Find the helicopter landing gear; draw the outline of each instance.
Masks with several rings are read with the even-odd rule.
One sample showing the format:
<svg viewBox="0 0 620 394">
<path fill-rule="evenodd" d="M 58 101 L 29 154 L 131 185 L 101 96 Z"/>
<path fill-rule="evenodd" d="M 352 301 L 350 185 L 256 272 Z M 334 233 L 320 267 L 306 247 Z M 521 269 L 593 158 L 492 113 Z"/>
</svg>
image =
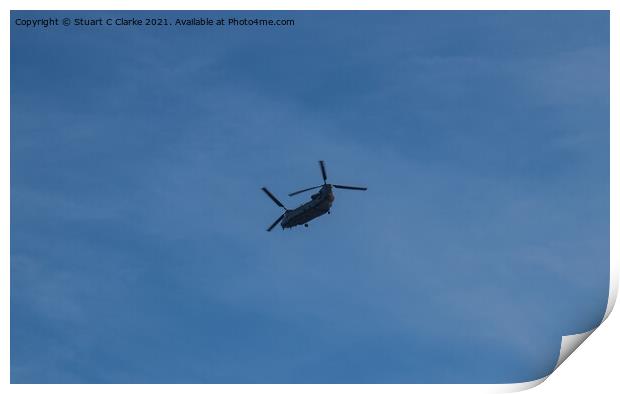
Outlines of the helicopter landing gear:
<svg viewBox="0 0 620 394">
<path fill-rule="evenodd" d="M 306 227 L 307 229 L 308 225 L 307 223 L 303 225 L 305 226 L 303 227 Z"/>
</svg>

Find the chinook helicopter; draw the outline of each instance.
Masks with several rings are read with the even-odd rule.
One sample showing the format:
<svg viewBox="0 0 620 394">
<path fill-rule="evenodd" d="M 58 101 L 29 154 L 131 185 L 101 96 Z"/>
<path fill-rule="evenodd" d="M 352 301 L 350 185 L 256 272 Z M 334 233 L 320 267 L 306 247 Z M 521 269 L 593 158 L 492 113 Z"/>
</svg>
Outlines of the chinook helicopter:
<svg viewBox="0 0 620 394">
<path fill-rule="evenodd" d="M 266 230 L 270 231 L 281 222 L 282 229 L 295 227 L 302 224 L 308 228 L 308 222 L 326 213 L 330 214 L 330 209 L 335 198 L 332 190 L 333 188 L 340 189 L 357 190 L 366 191 L 367 187 L 360 187 L 330 184 L 326 183 L 327 177 L 324 161 L 322 159 L 319 163 L 324 183 L 321 185 L 308 188 L 288 194 L 290 197 L 301 193 L 320 188 L 318 192 L 311 195 L 311 200 L 294 209 L 288 209 L 265 187 L 261 188 L 273 201 L 277 205 L 286 211 Z"/>
</svg>

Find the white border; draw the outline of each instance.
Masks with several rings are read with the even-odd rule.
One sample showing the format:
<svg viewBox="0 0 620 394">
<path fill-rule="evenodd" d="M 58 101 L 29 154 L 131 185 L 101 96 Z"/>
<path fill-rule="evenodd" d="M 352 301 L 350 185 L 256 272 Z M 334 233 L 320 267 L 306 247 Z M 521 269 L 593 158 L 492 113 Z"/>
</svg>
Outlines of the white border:
<svg viewBox="0 0 620 394">
<path fill-rule="evenodd" d="M 619 36 L 619 2 L 608 0 L 577 1 L 573 0 L 532 0 L 512 1 L 484 0 L 466 1 L 462 0 L 408 1 L 389 0 L 377 1 L 349 1 L 329 0 L 303 1 L 245 0 L 232 3 L 182 0 L 168 1 L 155 0 L 147 1 L 84 1 L 68 0 L 56 1 L 52 4 L 45 1 L 3 1 L 4 15 L 0 37 L 5 61 L 1 63 L 0 86 L 5 87 L 1 96 L 2 126 L 2 146 L 0 180 L 2 189 L 0 253 L 2 253 L 0 279 L 0 315 L 3 319 L 0 328 L 0 384 L 15 392 L 43 389 L 47 392 L 84 391 L 133 390 L 144 388 L 158 393 L 170 389 L 197 392 L 206 389 L 201 385 L 117 385 L 113 387 L 94 385 L 9 385 L 10 353 L 9 319 L 10 295 L 10 250 L 10 154 L 9 85 L 10 10 L 34 10 L 39 9 L 62 10 L 104 10 L 108 9 L 129 10 L 247 10 L 257 9 L 270 10 L 332 10 L 349 9 L 372 10 L 408 9 L 423 10 L 551 10 L 611 10 L 610 60 L 611 106 L 611 159 L 610 212 L 611 216 L 610 237 L 610 289 L 604 327 L 596 330 L 607 336 L 603 339 L 593 335 L 599 347 L 594 353 L 590 348 L 588 358 L 575 363 L 567 362 L 570 366 L 581 365 L 581 369 L 568 374 L 561 372 L 565 367 L 552 374 L 554 385 L 550 390 L 561 392 L 575 387 L 575 381 L 587 384 L 584 389 L 593 385 L 606 390 L 596 392 L 613 392 L 620 388 L 613 361 L 620 347 L 618 343 L 619 322 L 617 317 L 608 318 L 615 303 L 618 289 L 618 247 L 613 241 L 619 239 L 617 202 L 620 198 L 618 186 L 619 159 L 613 154 L 619 152 L 618 123 L 618 71 L 620 66 L 618 42 Z M 503 385 L 348 385 L 345 387 L 360 392 L 379 391 L 402 392 L 421 389 L 425 392 L 509 392 L 523 390 L 540 384 L 545 378 L 531 382 Z M 207 389 L 220 393 L 227 393 L 245 390 L 261 393 L 315 392 L 317 387 L 309 385 L 209 385 Z M 577 348 L 592 332 L 564 338 L 558 366 L 566 359 L 568 346 Z M 329 392 L 341 391 L 344 387 L 340 385 L 321 385 L 320 389 Z M 587 382 L 588 376 L 596 376 L 596 382 Z M 597 373 L 607 370 L 606 374 Z"/>
</svg>

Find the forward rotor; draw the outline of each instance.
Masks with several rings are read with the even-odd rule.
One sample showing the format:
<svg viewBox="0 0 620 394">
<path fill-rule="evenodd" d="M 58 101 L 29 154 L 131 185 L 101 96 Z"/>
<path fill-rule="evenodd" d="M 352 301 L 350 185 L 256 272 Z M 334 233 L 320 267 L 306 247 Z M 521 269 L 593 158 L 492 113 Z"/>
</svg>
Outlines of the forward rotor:
<svg viewBox="0 0 620 394">
<path fill-rule="evenodd" d="M 262 189 L 275 204 L 282 208 L 286 210 L 287 208 L 270 192 L 266 187 L 262 187 Z"/>
<path fill-rule="evenodd" d="M 283 218 L 285 214 L 283 214 L 266 230 L 269 232 L 277 225 L 280 223 Z"/>
<path fill-rule="evenodd" d="M 273 202 L 277 205 L 282 208 L 286 211 L 288 211 L 288 209 L 270 192 L 266 187 L 262 187 L 262 189 Z M 282 221 L 286 213 L 285 211 L 267 230 L 269 232 Z"/>
</svg>

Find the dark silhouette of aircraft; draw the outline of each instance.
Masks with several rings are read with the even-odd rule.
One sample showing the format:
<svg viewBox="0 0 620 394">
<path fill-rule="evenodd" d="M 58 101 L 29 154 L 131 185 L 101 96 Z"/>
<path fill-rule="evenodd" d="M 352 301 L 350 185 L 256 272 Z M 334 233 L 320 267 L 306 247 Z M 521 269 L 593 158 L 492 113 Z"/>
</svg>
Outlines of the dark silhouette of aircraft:
<svg viewBox="0 0 620 394">
<path fill-rule="evenodd" d="M 266 231 L 270 231 L 280 222 L 283 229 L 292 227 L 303 224 L 307 228 L 308 222 L 326 213 L 330 214 L 330 209 L 335 198 L 332 189 L 360 190 L 365 191 L 367 187 L 360 187 L 330 184 L 326 183 L 327 177 L 324 161 L 319 162 L 324 184 L 297 191 L 289 194 L 290 197 L 301 193 L 320 188 L 318 192 L 311 195 L 311 200 L 294 209 L 287 209 L 265 186 L 261 189 L 273 200 L 275 204 L 284 209 L 285 211 Z"/>
</svg>

